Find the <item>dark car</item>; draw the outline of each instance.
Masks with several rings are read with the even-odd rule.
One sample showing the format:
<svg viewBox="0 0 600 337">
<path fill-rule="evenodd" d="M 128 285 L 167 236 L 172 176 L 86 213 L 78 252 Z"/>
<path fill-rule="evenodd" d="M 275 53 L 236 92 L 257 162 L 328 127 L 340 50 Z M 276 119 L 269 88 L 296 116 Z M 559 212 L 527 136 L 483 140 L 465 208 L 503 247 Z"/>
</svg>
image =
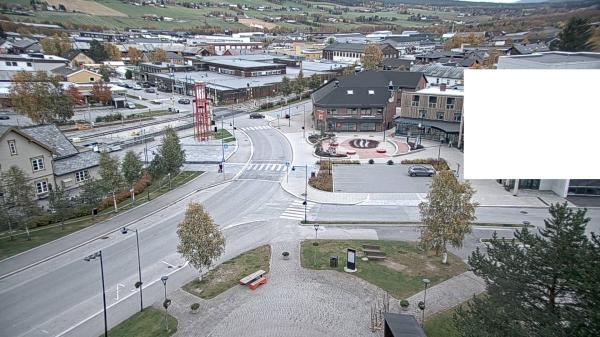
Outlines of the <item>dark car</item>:
<svg viewBox="0 0 600 337">
<path fill-rule="evenodd" d="M 144 88 L 150 88 L 150 84 L 148 82 L 144 82 L 140 85 Z"/>
<path fill-rule="evenodd" d="M 148 93 L 155 93 L 156 91 L 156 90 L 152 88 L 149 88 L 145 89 L 145 92 Z"/>
<path fill-rule="evenodd" d="M 409 167 L 408 172 L 409 176 L 413 177 L 416 176 L 426 176 L 430 177 L 434 175 L 435 174 L 435 170 L 433 168 L 425 166 L 415 165 Z"/>
<path fill-rule="evenodd" d="M 178 103 L 181 104 L 190 104 L 190 99 L 186 98 L 182 98 L 178 100 Z"/>
<path fill-rule="evenodd" d="M 290 117 L 291 119 L 290 114 L 285 114 L 285 119 L 290 119 Z"/>
<path fill-rule="evenodd" d="M 0 116 L 0 120 L 7 120 L 11 118 L 9 116 L 1 115 Z"/>
<path fill-rule="evenodd" d="M 260 113 L 252 113 L 251 115 L 250 113 L 250 118 L 253 119 L 261 119 L 266 117 L 262 114 Z"/>
</svg>

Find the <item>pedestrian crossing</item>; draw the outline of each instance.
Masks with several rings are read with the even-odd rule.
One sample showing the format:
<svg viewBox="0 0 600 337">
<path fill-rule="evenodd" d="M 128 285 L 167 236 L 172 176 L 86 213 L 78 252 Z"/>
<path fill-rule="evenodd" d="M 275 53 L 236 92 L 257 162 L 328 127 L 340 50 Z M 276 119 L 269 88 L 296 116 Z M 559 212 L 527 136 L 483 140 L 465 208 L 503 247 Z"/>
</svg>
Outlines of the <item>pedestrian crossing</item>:
<svg viewBox="0 0 600 337">
<path fill-rule="evenodd" d="M 285 171 L 287 167 L 283 164 L 262 163 L 251 163 L 247 168 L 247 170 L 258 171 Z"/>
<path fill-rule="evenodd" d="M 305 214 L 305 207 L 302 200 L 294 200 L 286 209 L 279 217 L 283 219 L 300 220 L 304 220 Z M 312 202 L 307 202 L 306 209 L 306 213 L 308 214 L 310 210 L 315 204 Z"/>
<path fill-rule="evenodd" d="M 260 125 L 262 126 L 245 127 L 240 128 L 241 130 L 248 131 L 253 131 L 257 130 L 270 129 L 271 127 L 267 125 Z"/>
</svg>

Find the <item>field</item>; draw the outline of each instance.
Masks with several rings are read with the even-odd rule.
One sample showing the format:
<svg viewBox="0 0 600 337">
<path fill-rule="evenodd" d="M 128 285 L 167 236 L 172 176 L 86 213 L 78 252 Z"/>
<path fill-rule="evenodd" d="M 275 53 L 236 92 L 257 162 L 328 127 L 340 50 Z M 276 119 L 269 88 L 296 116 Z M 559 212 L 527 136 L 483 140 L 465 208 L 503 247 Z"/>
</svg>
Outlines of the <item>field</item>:
<svg viewBox="0 0 600 337">
<path fill-rule="evenodd" d="M 95 1 L 83 0 L 70 0 L 66 2 L 62 0 L 46 0 L 47 4 L 57 7 L 62 4 L 69 11 L 74 11 L 93 15 L 102 16 L 110 16 L 127 17 L 127 15 L 115 10 L 105 6 Z"/>
<path fill-rule="evenodd" d="M 272 29 L 278 26 L 276 24 L 257 19 L 249 18 L 248 19 L 244 18 L 243 19 L 239 19 L 239 23 L 249 27 L 256 27 L 256 25 L 259 25 L 267 29 Z"/>
</svg>

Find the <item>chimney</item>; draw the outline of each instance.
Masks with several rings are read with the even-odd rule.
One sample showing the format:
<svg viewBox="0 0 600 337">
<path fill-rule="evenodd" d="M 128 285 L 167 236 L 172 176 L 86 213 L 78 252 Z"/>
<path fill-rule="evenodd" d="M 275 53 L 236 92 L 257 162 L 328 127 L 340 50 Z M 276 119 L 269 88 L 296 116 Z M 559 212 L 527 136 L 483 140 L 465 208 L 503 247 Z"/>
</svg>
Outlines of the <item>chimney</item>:
<svg viewBox="0 0 600 337">
<path fill-rule="evenodd" d="M 440 91 L 442 91 L 442 92 L 446 90 L 446 83 L 442 83 L 441 85 L 440 83 Z"/>
</svg>

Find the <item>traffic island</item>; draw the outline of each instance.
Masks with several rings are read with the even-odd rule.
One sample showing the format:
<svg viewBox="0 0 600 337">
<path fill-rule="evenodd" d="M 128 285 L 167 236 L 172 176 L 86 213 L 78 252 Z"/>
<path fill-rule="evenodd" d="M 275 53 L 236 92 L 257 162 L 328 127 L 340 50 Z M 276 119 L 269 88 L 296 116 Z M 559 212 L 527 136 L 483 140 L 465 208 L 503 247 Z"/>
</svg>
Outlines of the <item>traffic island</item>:
<svg viewBox="0 0 600 337">
<path fill-rule="evenodd" d="M 452 254 L 448 256 L 448 264 L 442 264 L 440 256 L 436 256 L 432 253 L 419 250 L 416 242 L 365 240 L 318 240 L 319 246 L 313 246 L 314 239 L 301 242 L 301 263 L 304 268 L 322 270 L 333 270 L 343 273 L 346 265 L 346 248 L 354 248 L 356 252 L 356 272 L 352 274 L 381 288 L 397 299 L 406 298 L 422 290 L 423 286 L 422 279 L 429 278 L 432 286 L 465 272 L 468 268 L 461 259 Z M 330 263 L 331 257 L 338 257 L 338 265 Z M 373 246 L 378 246 L 378 254 L 373 253 Z M 370 256 L 366 262 L 361 259 L 366 256 Z"/>
<path fill-rule="evenodd" d="M 166 337 L 174 335 L 177 331 L 178 326 L 178 322 L 176 318 L 167 314 L 168 331 L 165 322 L 165 311 L 152 307 L 147 307 L 142 312 L 138 312 L 110 330 L 107 335 L 110 337 L 120 337 L 124 336 L 131 337 Z"/>
<path fill-rule="evenodd" d="M 264 245 L 241 254 L 234 258 L 224 262 L 220 265 L 203 276 L 201 280 L 196 279 L 184 285 L 182 289 L 189 293 L 204 299 L 210 299 L 239 284 L 240 280 L 248 275 L 260 270 L 264 271 L 266 275 L 269 271 L 270 263 L 271 249 L 269 245 Z"/>
</svg>

